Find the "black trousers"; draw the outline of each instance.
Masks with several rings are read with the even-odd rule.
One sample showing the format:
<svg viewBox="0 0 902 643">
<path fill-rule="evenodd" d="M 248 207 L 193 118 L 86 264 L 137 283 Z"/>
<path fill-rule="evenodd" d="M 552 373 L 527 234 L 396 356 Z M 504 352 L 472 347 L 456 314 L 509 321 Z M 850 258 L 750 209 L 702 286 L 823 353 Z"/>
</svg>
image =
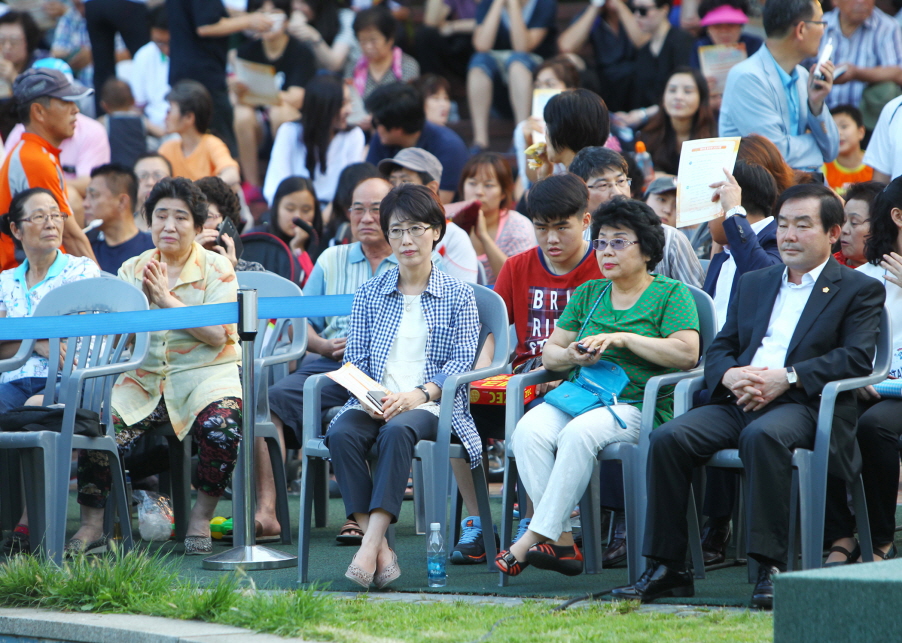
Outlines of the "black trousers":
<svg viewBox="0 0 902 643">
<path fill-rule="evenodd" d="M 305 381 L 311 376 L 338 370 L 341 366 L 340 362 L 324 357 L 302 363 L 295 372 L 293 372 L 269 388 L 269 402 L 271 411 L 281 419 L 285 426 L 292 430 L 284 432 L 288 448 L 296 449 L 302 447 L 303 429 L 302 421 L 304 390 Z M 336 406 L 342 406 L 349 399 L 349 393 L 343 386 L 331 381 L 321 390 L 321 403 L 323 411 Z"/>
<path fill-rule="evenodd" d="M 149 41 L 149 34 L 147 6 L 143 3 L 126 0 L 93 0 L 85 4 L 85 15 L 92 51 L 94 70 L 95 103 L 98 115 L 103 113 L 100 104 L 100 96 L 105 82 L 111 77 L 115 77 L 115 34 L 119 32 L 132 56 Z"/>
<path fill-rule="evenodd" d="M 444 37 L 437 28 L 422 25 L 416 28 L 415 39 L 416 56 L 420 64 L 422 74 L 432 73 L 445 77 L 454 76 L 460 79 L 466 79 L 469 61 L 474 52 L 472 41 L 472 34 L 454 34 Z"/>
<path fill-rule="evenodd" d="M 238 152 L 237 141 L 234 131 L 234 112 L 226 89 L 211 90 L 208 86 L 207 88 L 210 92 L 213 105 L 213 112 L 210 124 L 210 132 L 218 137 L 225 143 L 234 159 L 238 159 Z"/>
<path fill-rule="evenodd" d="M 746 506 L 747 522 L 749 526 L 748 555 L 760 561 L 785 564 L 787 557 L 792 450 L 796 448 L 812 448 L 816 428 L 817 412 L 806 405 L 786 403 L 766 407 L 762 411 L 747 413 L 733 404 L 714 404 L 693 409 L 652 432 L 648 464 L 648 510 L 643 556 L 673 563 L 685 561 L 688 542 L 687 505 L 694 468 L 700 466 L 718 450 L 737 447 L 745 467 L 749 500 Z"/>
<path fill-rule="evenodd" d="M 364 411 L 350 410 L 341 414 L 330 427 L 325 437 L 325 444 L 329 449 L 336 479 L 340 489 L 348 518 L 355 513 L 369 514 L 376 509 L 382 509 L 392 515 L 392 522 L 397 522 L 409 476 L 414 449 L 418 441 L 436 439 L 438 418 L 427 410 L 414 410 L 401 413 L 386 423 L 373 419 Z M 379 457 L 371 475 L 367 455 L 375 445 Z"/>
<path fill-rule="evenodd" d="M 874 545 L 883 546 L 894 541 L 896 505 L 900 470 L 898 440 L 902 432 L 902 399 L 888 399 L 879 402 L 867 409 L 859 418 L 857 436 L 863 464 L 862 475 L 866 498 L 872 540 Z M 831 543 L 840 538 L 853 536 L 855 521 L 848 507 L 845 481 L 829 475 L 825 523 L 825 541 Z"/>
</svg>

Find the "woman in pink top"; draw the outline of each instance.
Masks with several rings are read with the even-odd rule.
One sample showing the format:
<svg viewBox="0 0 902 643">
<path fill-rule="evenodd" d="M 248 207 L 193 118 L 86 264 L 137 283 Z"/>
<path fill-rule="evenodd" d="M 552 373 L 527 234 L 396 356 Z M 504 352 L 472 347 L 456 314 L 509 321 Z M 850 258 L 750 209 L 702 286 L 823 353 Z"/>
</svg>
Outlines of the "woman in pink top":
<svg viewBox="0 0 902 643">
<path fill-rule="evenodd" d="M 509 164 L 501 155 L 493 152 L 485 152 L 472 157 L 463 168 L 458 191 L 466 201 L 477 200 L 482 204 L 475 223 L 468 231 L 477 255 L 485 270 L 488 284 L 493 284 L 507 258 L 537 246 L 533 225 L 525 216 L 508 208 L 513 202 L 513 178 Z"/>
</svg>

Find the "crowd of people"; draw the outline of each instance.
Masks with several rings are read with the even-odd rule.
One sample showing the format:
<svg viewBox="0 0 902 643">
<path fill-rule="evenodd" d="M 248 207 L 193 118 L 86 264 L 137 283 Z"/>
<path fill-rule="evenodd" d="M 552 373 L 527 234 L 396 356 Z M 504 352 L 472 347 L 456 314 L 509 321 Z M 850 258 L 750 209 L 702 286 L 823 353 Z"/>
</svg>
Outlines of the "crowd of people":
<svg viewBox="0 0 902 643">
<path fill-rule="evenodd" d="M 514 373 L 545 369 L 563 378 L 540 385 L 510 440 L 526 498 L 512 546 L 497 556 L 497 569 L 514 577 L 530 565 L 571 575 L 583 572 L 583 557 L 572 521 L 601 449 L 614 442 L 637 442 L 644 390 L 650 377 L 694 368 L 705 356 L 705 386 L 693 409 L 675 418 L 672 386 L 657 399 L 648 463 L 648 515 L 642 553 L 651 563 L 634 585 L 613 590 L 621 599 L 693 595 L 686 510 L 694 470 L 720 449 L 737 448 L 749 475 L 747 554 L 760 564 L 752 604 L 771 608 L 774 576 L 788 568 L 792 451 L 812 447 L 823 384 L 870 373 L 884 301 L 893 318 L 902 295 L 902 6 L 901 0 L 592 0 L 567 23 L 556 0 L 425 0 L 424 6 L 334 0 L 68 0 L 28 3 L 0 3 L 0 135 L 5 143 L 0 176 L 0 317 L 29 317 L 45 293 L 66 283 L 110 273 L 142 290 L 153 309 L 236 301 L 235 271 L 268 270 L 297 281 L 307 295 L 356 295 L 351 315 L 308 319 L 308 356 L 269 389 L 271 417 L 289 454 L 302 453 L 304 382 L 351 362 L 389 390 L 375 414 L 333 382 L 322 389 L 323 408 L 341 407 L 324 434 L 347 515 L 336 540 L 359 546 L 345 576 L 363 587 L 383 588 L 402 574 L 385 532 L 398 517 L 417 440 L 435 437 L 444 381 L 490 359 L 493 340 L 477 355 L 479 320 L 470 282 L 491 286 L 503 298 L 516 338 L 510 367 Z M 242 412 L 236 328 L 217 326 L 156 333 L 142 369 L 122 376 L 112 391 L 113 419 L 123 453 L 162 422 L 199 445 L 198 496 L 183 547 L 188 555 L 212 552 L 209 523 L 236 460 Z M 875 557 L 893 559 L 901 401 L 868 388 L 838 396 L 832 434 L 825 534 L 826 566 L 860 562 L 845 485 L 863 475 Z M 462 387 L 453 396 L 452 429 L 469 456 L 451 463 L 468 514 L 449 556 L 453 564 L 485 563 L 483 532 L 471 475 L 489 442 L 505 437 L 503 407 L 472 404 Z M 720 215 L 704 225 L 681 226 L 678 192 L 681 150 L 685 142 L 719 136 L 740 137 L 737 163 L 708 178 Z M 66 543 L 67 556 L 107 549 L 102 520 L 111 477 L 106 454 L 86 450 L 77 456 L 81 528 Z M 708 468 L 702 548 L 707 565 L 724 561 L 738 487 L 736 472 Z M 610 406 L 575 410 L 551 392 L 602 362 L 622 372 L 626 383 Z M 0 374 L 0 411 L 38 401 L 48 375 L 46 339 L 20 369 Z M 619 565 L 628 558 L 619 464 L 603 463 L 601 504 L 615 516 L 602 564 Z M 278 536 L 272 470 L 257 471 L 257 536 Z M 692 287 L 713 298 L 718 336 L 703 347 Z M 27 510 L 2 547 L 6 554 L 31 552 Z M 890 379 L 902 377 L 902 322 L 896 319 Z M 737 58 L 726 77 L 708 63 L 712 48 Z M 508 123 L 511 137 L 497 152 L 497 123 Z M 3 341 L 0 358 L 14 354 L 19 342 Z M 366 456 L 375 445 L 380 457 L 371 472 Z"/>
</svg>

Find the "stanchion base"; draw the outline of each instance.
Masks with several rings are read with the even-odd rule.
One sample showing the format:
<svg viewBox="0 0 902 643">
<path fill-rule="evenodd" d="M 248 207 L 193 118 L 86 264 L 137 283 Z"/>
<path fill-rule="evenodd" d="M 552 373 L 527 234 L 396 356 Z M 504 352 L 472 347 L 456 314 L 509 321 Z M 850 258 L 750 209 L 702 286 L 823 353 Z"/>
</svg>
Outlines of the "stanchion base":
<svg viewBox="0 0 902 643">
<path fill-rule="evenodd" d="M 240 567 L 246 570 L 260 570 L 284 568 L 298 566 L 297 556 L 288 554 L 259 545 L 254 546 L 236 547 L 227 551 L 205 558 L 202 562 L 202 568 L 212 570 L 232 570 Z"/>
</svg>

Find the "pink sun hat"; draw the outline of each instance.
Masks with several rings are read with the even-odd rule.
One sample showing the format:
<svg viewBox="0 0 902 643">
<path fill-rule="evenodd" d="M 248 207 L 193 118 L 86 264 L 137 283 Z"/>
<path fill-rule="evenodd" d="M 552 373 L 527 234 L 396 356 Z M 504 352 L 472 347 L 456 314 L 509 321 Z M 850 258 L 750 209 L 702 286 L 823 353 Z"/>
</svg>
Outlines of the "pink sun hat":
<svg viewBox="0 0 902 643">
<path fill-rule="evenodd" d="M 743 25 L 748 22 L 748 18 L 745 13 L 738 9 L 729 5 L 722 5 L 707 13 L 700 21 L 699 26 L 704 27 L 720 24 L 734 24 Z"/>
</svg>

